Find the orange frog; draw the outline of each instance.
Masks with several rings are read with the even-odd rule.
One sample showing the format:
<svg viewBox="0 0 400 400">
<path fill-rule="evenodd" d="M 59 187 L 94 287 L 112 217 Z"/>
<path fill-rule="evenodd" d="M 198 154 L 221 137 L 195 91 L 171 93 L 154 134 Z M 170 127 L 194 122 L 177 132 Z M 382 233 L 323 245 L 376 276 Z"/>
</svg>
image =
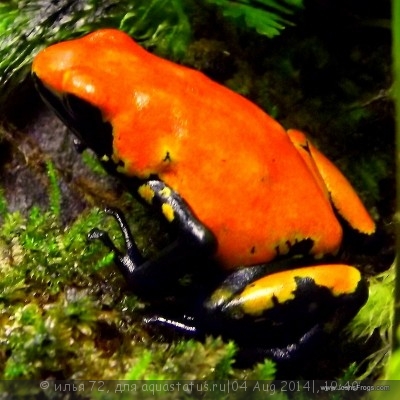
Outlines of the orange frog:
<svg viewBox="0 0 400 400">
<path fill-rule="evenodd" d="M 289 359 L 320 333 L 341 326 L 354 316 L 367 299 L 367 287 L 358 270 L 352 266 L 337 264 L 318 265 L 315 260 L 336 255 L 341 245 L 343 230 L 337 216 L 361 235 L 372 236 L 376 227 L 351 185 L 333 164 L 308 141 L 304 134 L 296 130 L 285 131 L 282 126 L 254 104 L 196 71 L 173 63 L 148 53 L 123 32 L 112 29 L 102 29 L 79 39 L 56 44 L 40 52 L 34 60 L 32 71 L 37 87 L 44 100 L 73 132 L 81 143 L 94 151 L 108 171 L 121 177 L 140 198 L 157 209 L 176 231 L 176 240 L 154 259 L 145 259 L 137 248 L 121 212 L 113 209 L 107 210 L 119 223 L 126 242 L 126 253 L 117 250 L 106 232 L 94 228 L 89 237 L 100 239 L 115 252 L 115 262 L 136 293 L 150 298 L 177 285 L 180 277 L 188 272 L 202 276 L 215 272 L 216 278 L 209 278 L 211 291 L 193 306 L 193 313 L 180 320 L 166 316 L 154 315 L 148 322 L 166 325 L 195 334 L 211 332 L 234 338 L 241 343 L 251 343 L 265 350 L 264 354 L 277 359 Z"/>
</svg>

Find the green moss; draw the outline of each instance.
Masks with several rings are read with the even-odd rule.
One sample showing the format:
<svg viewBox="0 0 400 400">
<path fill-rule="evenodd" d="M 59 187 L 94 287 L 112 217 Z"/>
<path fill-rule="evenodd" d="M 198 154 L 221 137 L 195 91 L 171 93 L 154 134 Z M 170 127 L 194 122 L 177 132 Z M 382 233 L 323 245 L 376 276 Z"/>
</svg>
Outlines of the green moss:
<svg viewBox="0 0 400 400">
<path fill-rule="evenodd" d="M 349 330 L 355 338 L 360 337 L 370 337 L 378 329 L 380 333 L 380 336 L 385 337 L 393 322 L 393 309 L 394 271 L 393 265 L 389 270 L 382 273 L 374 277 L 370 278 L 369 295 L 368 301 L 349 325 Z"/>
<path fill-rule="evenodd" d="M 84 151 L 82 154 L 82 159 L 84 163 L 88 166 L 90 170 L 99 175 L 103 175 L 103 176 L 107 175 L 107 173 L 104 169 L 99 161 L 98 157 L 93 153 L 88 151 Z"/>
<path fill-rule="evenodd" d="M 255 380 L 272 380 L 275 378 L 276 372 L 276 367 L 275 363 L 268 359 L 267 359 L 262 363 L 257 364 L 253 370 L 246 376 L 246 379 Z"/>
<path fill-rule="evenodd" d="M 4 192 L 1 187 L 0 190 L 0 216 L 4 216 L 6 214 L 7 210 L 7 202 L 4 193 Z"/>
<path fill-rule="evenodd" d="M 49 182 L 49 194 L 48 192 L 50 204 L 49 208 L 52 214 L 59 218 L 61 214 L 61 191 L 58 183 L 58 179 L 56 170 L 52 162 L 47 162 L 46 167 L 47 165 L 47 170 Z"/>
<path fill-rule="evenodd" d="M 60 332 L 56 329 L 57 325 L 53 325 L 53 330 L 48 324 L 47 318 L 42 315 L 42 311 L 40 307 L 33 303 L 26 305 L 21 305 L 13 307 L 14 311 L 13 315 L 9 320 L 9 330 L 7 347 L 11 355 L 5 362 L 4 371 L 4 378 L 9 379 L 17 379 L 22 377 L 29 378 L 38 377 L 37 371 L 43 368 L 49 370 L 56 371 L 58 367 L 58 357 L 68 357 L 69 353 L 67 343 L 62 342 L 59 334 Z"/>
<path fill-rule="evenodd" d="M 144 349 L 136 355 L 132 366 L 123 379 L 132 380 L 148 379 L 155 380 L 172 380 L 178 378 L 184 380 L 208 379 L 212 380 L 219 379 L 226 379 L 232 376 L 233 370 L 231 366 L 235 352 L 235 348 L 233 344 L 224 344 L 221 339 L 216 338 L 207 338 L 204 344 L 193 340 L 175 342 L 171 345 L 161 345 L 164 351 L 160 351 L 160 345 L 151 346 L 153 350 Z M 164 366 L 160 369 L 160 365 Z"/>
<path fill-rule="evenodd" d="M 233 343 L 225 343 L 220 339 L 209 338 L 203 343 L 191 340 L 174 342 L 170 344 L 160 343 L 151 339 L 141 325 L 141 311 L 144 306 L 135 296 L 121 290 L 125 283 L 119 274 L 113 274 L 111 269 L 112 257 L 100 243 L 87 241 L 86 235 L 89 229 L 102 223 L 114 238 L 120 234 L 112 219 L 104 219 L 104 215 L 95 210 L 82 215 L 68 227 L 61 226 L 62 199 L 57 182 L 57 174 L 50 162 L 48 168 L 50 208 L 44 211 L 35 206 L 26 217 L 19 212 L 7 213 L 4 200 L 3 222 L 0 233 L 0 344 L 0 378 L 5 379 L 39 379 L 51 375 L 61 378 L 144 379 L 224 379 L 234 376 L 233 363 L 236 349 Z"/>
<path fill-rule="evenodd" d="M 99 323 L 103 318 L 106 324 L 115 324 L 114 313 L 105 312 L 102 298 L 97 295 L 96 291 L 103 278 L 93 272 L 92 266 L 106 265 L 109 255 L 96 255 L 100 248 L 95 244 L 88 246 L 86 235 L 90 227 L 99 223 L 101 217 L 96 211 L 80 218 L 70 227 L 65 229 L 60 223 L 61 198 L 54 169 L 49 162 L 48 171 L 50 183 L 50 211 L 43 211 L 35 206 L 26 217 L 17 212 L 5 213 L 0 233 L 0 304 L 1 314 L 0 341 L 3 345 L 0 354 L 0 375 L 7 379 L 26 378 L 41 378 L 43 373 L 61 373 L 65 378 L 75 371 L 91 371 L 90 358 L 82 357 L 86 351 L 101 354 L 95 345 L 96 332 Z M 110 292 L 110 296 L 116 301 L 117 293 Z"/>
</svg>

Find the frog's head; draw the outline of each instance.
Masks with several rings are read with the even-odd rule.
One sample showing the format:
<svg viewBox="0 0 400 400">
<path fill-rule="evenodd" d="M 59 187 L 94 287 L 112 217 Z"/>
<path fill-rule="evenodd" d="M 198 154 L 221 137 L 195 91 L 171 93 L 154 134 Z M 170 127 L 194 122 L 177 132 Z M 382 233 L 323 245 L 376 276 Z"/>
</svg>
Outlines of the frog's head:
<svg viewBox="0 0 400 400">
<path fill-rule="evenodd" d="M 100 158 L 104 157 L 109 158 L 112 154 L 112 126 L 110 122 L 114 114 L 118 112 L 118 101 L 121 96 L 118 92 L 123 84 L 123 77 L 116 67 L 119 58 L 115 56 L 115 52 L 128 44 L 132 47 L 134 43 L 129 36 L 119 31 L 106 29 L 98 31 L 82 38 L 56 44 L 44 49 L 35 57 L 32 67 L 32 75 L 36 86 L 43 100 L 71 130 L 75 135 L 82 146 L 91 148 Z M 121 84 L 115 83 L 118 77 Z M 110 60 L 106 64 L 104 60 Z"/>
<path fill-rule="evenodd" d="M 180 126 L 185 119 L 181 116 L 182 92 L 177 97 L 172 94 L 176 88 L 184 88 L 184 93 L 190 92 L 191 87 L 187 82 L 187 70 L 168 61 L 160 59 L 145 50 L 128 35 L 120 31 L 112 29 L 102 29 L 81 38 L 59 43 L 42 50 L 34 59 L 32 67 L 32 74 L 38 90 L 44 100 L 73 132 L 82 148 L 88 147 L 94 151 L 108 170 L 142 178 L 157 174 L 166 168 L 170 168 L 170 146 L 178 136 L 174 134 L 176 126 Z M 175 85 L 177 79 L 181 84 Z"/>
</svg>

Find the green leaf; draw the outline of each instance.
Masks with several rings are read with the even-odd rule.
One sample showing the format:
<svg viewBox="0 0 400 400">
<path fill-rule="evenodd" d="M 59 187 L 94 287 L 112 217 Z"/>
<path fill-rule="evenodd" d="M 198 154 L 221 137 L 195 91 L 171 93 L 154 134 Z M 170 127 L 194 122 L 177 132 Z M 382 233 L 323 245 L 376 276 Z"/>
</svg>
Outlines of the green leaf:
<svg viewBox="0 0 400 400">
<path fill-rule="evenodd" d="M 279 34 L 285 27 L 294 24 L 287 17 L 303 6 L 302 0 L 240 0 L 236 1 L 224 0 L 207 0 L 208 2 L 216 5 L 220 8 L 222 13 L 225 17 L 234 19 L 238 25 L 244 20 L 247 27 L 254 29 L 260 34 L 271 38 Z"/>
</svg>

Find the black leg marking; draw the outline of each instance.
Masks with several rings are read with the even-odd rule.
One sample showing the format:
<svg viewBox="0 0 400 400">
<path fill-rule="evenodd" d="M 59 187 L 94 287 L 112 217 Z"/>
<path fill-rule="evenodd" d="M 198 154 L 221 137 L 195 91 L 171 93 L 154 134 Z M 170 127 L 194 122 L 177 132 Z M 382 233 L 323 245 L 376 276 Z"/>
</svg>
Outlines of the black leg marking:
<svg viewBox="0 0 400 400">
<path fill-rule="evenodd" d="M 120 227 L 125 243 L 126 248 L 125 252 L 121 252 L 114 244 L 107 233 L 98 229 L 93 229 L 89 234 L 89 239 L 100 239 L 115 255 L 115 262 L 128 283 L 139 295 L 146 296 L 161 295 L 172 286 L 176 285 L 180 277 L 186 272 L 191 272 L 188 266 L 196 259 L 209 257 L 215 251 L 216 243 L 214 236 L 193 214 L 180 196 L 160 181 L 152 180 L 145 184 L 153 193 L 152 204 L 161 208 L 166 204 L 167 216 L 171 218 L 170 222 L 177 226 L 178 235 L 177 239 L 164 249 L 153 259 L 145 260 L 141 254 L 134 241 L 128 225 L 122 213 L 115 209 L 107 208 L 105 212 L 115 218 Z"/>
</svg>

